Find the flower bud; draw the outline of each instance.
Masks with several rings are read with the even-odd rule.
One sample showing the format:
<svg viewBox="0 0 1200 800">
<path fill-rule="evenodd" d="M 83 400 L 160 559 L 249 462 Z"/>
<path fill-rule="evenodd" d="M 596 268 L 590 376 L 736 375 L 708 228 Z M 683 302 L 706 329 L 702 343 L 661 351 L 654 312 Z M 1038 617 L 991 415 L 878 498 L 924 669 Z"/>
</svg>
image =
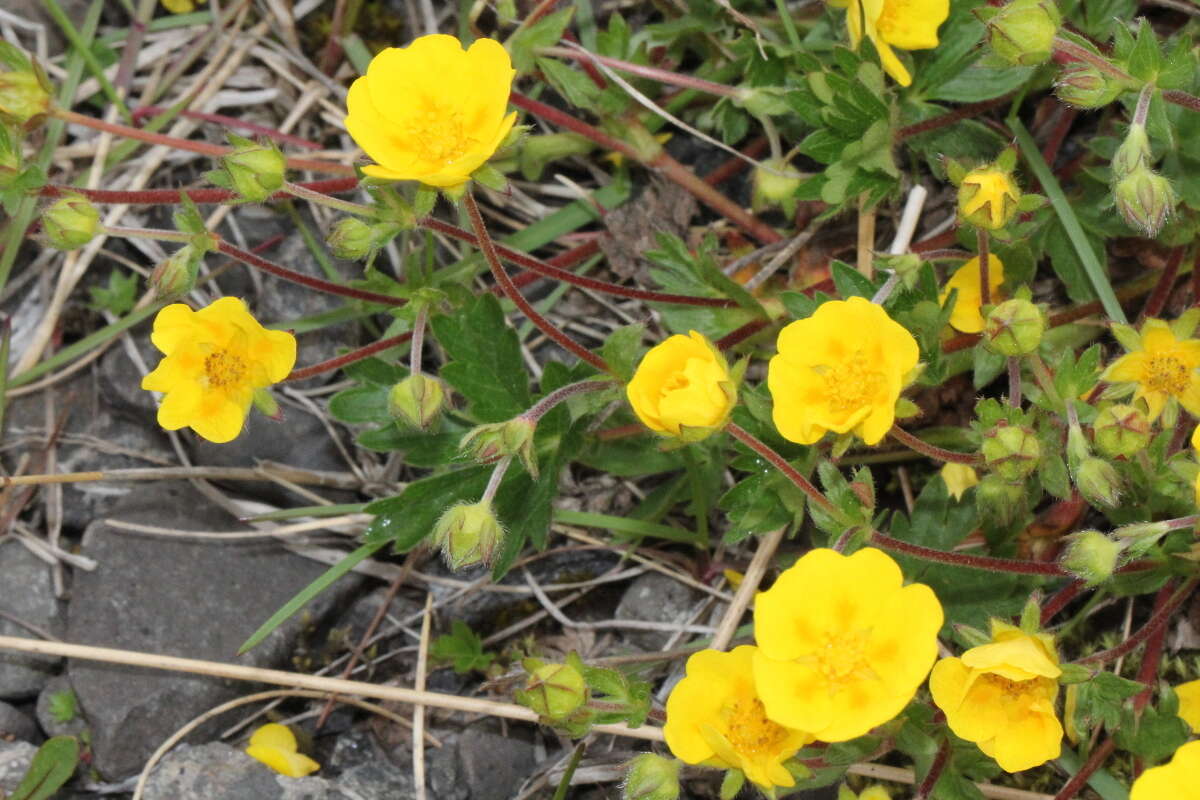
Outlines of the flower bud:
<svg viewBox="0 0 1200 800">
<path fill-rule="evenodd" d="M 1016 214 L 1021 194 L 1009 172 L 991 164 L 971 171 L 964 177 L 958 191 L 958 208 L 960 217 L 965 221 L 988 230 L 996 230 L 1005 226 Z"/>
<path fill-rule="evenodd" d="M 1114 180 L 1118 181 L 1136 170 L 1147 169 L 1153 164 L 1152 151 L 1145 125 L 1131 124 L 1122 143 L 1118 148 L 1111 162 L 1111 167 Z"/>
<path fill-rule="evenodd" d="M 480 425 L 465 434 L 460 443 L 460 452 L 482 463 L 489 463 L 505 456 L 518 456 L 530 474 L 537 477 L 537 464 L 534 443 L 535 423 L 525 417 L 519 416 L 505 422 Z"/>
<path fill-rule="evenodd" d="M 1174 209 L 1177 198 L 1170 181 L 1162 175 L 1147 168 L 1137 169 L 1118 181 L 1114 188 L 1114 197 L 1118 209 L 1129 226 L 1140 229 L 1148 237 L 1155 237 Z"/>
<path fill-rule="evenodd" d="M 634 758 L 630 763 L 625 781 L 622 787 L 622 800 L 676 800 L 680 792 L 679 776 L 680 762 L 674 759 L 665 758 L 652 753 L 644 753 Z"/>
<path fill-rule="evenodd" d="M 444 406 L 445 394 L 443 384 L 439 379 L 421 374 L 411 374 L 393 386 L 388 393 L 388 410 L 392 417 L 406 426 L 420 430 L 428 430 L 438 419 Z"/>
<path fill-rule="evenodd" d="M 1081 495 L 1094 506 L 1113 509 L 1118 505 L 1121 489 L 1121 479 L 1114 467 L 1107 461 L 1093 456 L 1084 460 L 1076 471 L 1075 482 Z"/>
<path fill-rule="evenodd" d="M 1129 457 L 1149 446 L 1151 438 L 1150 425 L 1145 413 L 1135 406 L 1123 404 L 1113 404 L 1101 410 L 1093 423 L 1094 442 L 1101 453 L 1108 458 Z"/>
<path fill-rule="evenodd" d="M 762 161 L 755 170 L 753 175 L 752 208 L 757 212 L 767 208 L 778 207 L 789 217 L 794 215 L 796 207 L 796 192 L 805 176 L 794 169 L 785 158 L 775 158 Z"/>
<path fill-rule="evenodd" d="M 202 256 L 193 245 L 188 244 L 171 254 L 157 265 L 151 274 L 149 282 L 157 298 L 163 300 L 174 300 L 189 292 L 195 284 Z"/>
<path fill-rule="evenodd" d="M 374 236 L 370 225 L 356 217 L 347 217 L 338 221 L 325 240 L 336 258 L 350 260 L 360 260 L 366 257 L 374 248 Z"/>
<path fill-rule="evenodd" d="M 989 474 L 982 479 L 976 489 L 976 502 L 982 516 L 1001 524 L 1006 524 L 1012 521 L 1021 507 L 1025 496 L 1023 483 L 1019 482 L 1014 483 L 1004 480 L 999 474 Z"/>
<path fill-rule="evenodd" d="M 1040 458 L 1040 444 L 1033 431 L 1025 427 L 1001 423 L 986 433 L 981 448 L 987 466 L 1004 481 L 1014 483 L 1021 481 L 1034 471 Z"/>
<path fill-rule="evenodd" d="M 1045 320 L 1040 309 L 1030 301 L 1019 298 L 1014 298 L 997 305 L 987 316 L 984 339 L 985 345 L 994 352 L 1009 357 L 1022 355 L 1036 351 L 1041 341 L 1045 328 Z"/>
<path fill-rule="evenodd" d="M 517 701 L 544 717 L 554 721 L 564 721 L 587 702 L 589 692 L 581 672 L 569 664 L 548 663 L 538 666 L 531 670 L 525 689 L 513 693 Z"/>
<path fill-rule="evenodd" d="M 97 209 L 87 198 L 77 194 L 67 194 L 55 201 L 42 214 L 42 228 L 46 239 L 51 246 L 63 250 L 76 249 L 88 243 L 100 231 L 99 213 Z"/>
<path fill-rule="evenodd" d="M 48 113 L 52 103 L 49 89 L 31 68 L 30 70 L 0 71 L 0 120 L 23 126 L 35 118 Z"/>
<path fill-rule="evenodd" d="M 1086 582 L 1088 586 L 1095 586 L 1107 580 L 1114 572 L 1124 548 L 1122 543 L 1096 530 L 1089 530 L 1070 536 L 1066 551 L 1061 560 L 1062 567 Z"/>
<path fill-rule="evenodd" d="M 272 144 L 259 144 L 239 137 L 234 139 L 235 148 L 221 159 L 224 176 L 228 179 L 220 182 L 234 191 L 244 200 L 250 202 L 263 202 L 283 187 L 286 167 L 286 159 L 280 150 Z"/>
<path fill-rule="evenodd" d="M 1113 102 L 1125 88 L 1093 65 L 1080 62 L 1073 62 L 1064 66 L 1054 84 L 1056 96 L 1063 102 L 1076 108 L 1090 109 L 1100 108 Z"/>
<path fill-rule="evenodd" d="M 1013 0 L 987 21 L 987 36 L 992 52 L 1004 61 L 1012 65 L 1038 65 L 1048 60 L 1053 50 L 1053 41 L 1061 21 L 1061 15 L 1052 0 Z"/>
<path fill-rule="evenodd" d="M 504 530 L 493 512 L 490 502 L 480 501 L 472 504 L 459 503 L 446 510 L 434 526 L 433 539 L 442 551 L 448 567 L 453 571 L 479 564 L 490 565 L 505 536 Z"/>
</svg>

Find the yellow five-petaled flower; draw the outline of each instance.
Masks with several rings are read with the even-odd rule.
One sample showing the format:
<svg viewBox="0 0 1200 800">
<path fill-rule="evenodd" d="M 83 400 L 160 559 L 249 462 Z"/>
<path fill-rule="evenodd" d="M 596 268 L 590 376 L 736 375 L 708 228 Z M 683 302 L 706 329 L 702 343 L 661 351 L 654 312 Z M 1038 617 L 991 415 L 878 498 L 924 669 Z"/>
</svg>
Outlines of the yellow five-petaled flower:
<svg viewBox="0 0 1200 800">
<path fill-rule="evenodd" d="M 778 354 L 770 360 L 767 383 L 774 402 L 773 420 L 782 437 L 801 444 L 813 444 L 828 431 L 843 433 L 852 431 L 870 445 L 878 443 L 894 423 L 896 403 L 905 382 L 918 362 L 919 348 L 913 336 L 878 305 L 857 296 L 845 301 L 829 301 L 820 306 L 811 317 L 791 323 L 780 332 L 777 343 Z"/>
<path fill-rule="evenodd" d="M 158 311 L 150 340 L 165 356 L 156 368 L 144 377 L 141 385 L 143 389 L 165 393 L 157 415 L 158 423 L 168 431 L 190 426 L 202 438 L 219 443 L 230 441 L 240 432 L 256 391 L 282 380 L 290 373 L 296 358 L 296 341 L 291 333 L 264 329 L 249 313 L 243 301 L 235 297 L 225 297 L 196 312 L 182 304 L 172 304 Z"/>
<path fill-rule="evenodd" d="M 448 188 L 461 185 L 490 158 L 512 129 L 517 113 L 506 114 L 514 70 L 505 48 L 493 39 L 477 39 L 465 52 L 457 38 L 442 33 L 419 37 L 406 48 L 386 48 L 372 59 L 364 76 L 354 81 L 348 93 L 345 123 L 352 137 L 377 164 L 363 167 L 365 175 L 389 180 L 416 180 L 430 186 Z"/>
<path fill-rule="evenodd" d="M 638 417 L 651 430 L 688 441 L 695 441 L 705 437 L 725 422 L 737 398 L 736 386 L 724 356 L 701 334 L 692 330 L 688 336 L 673 335 L 651 349 L 643 358 L 627 387 L 627 398 Z"/>
<path fill-rule="evenodd" d="M 806 733 L 785 727 L 767 718 L 756 688 L 752 669 L 755 647 L 744 644 L 729 653 L 703 649 L 688 658 L 685 676 L 673 689 L 666 703 L 667 720 L 662 732 L 672 753 L 684 762 L 741 770 L 749 780 L 767 789 L 793 786 L 796 780 L 782 764 L 813 738 Z"/>
<path fill-rule="evenodd" d="M 811 550 L 780 576 L 771 588 L 756 597 L 754 617 L 755 633 L 759 648 L 754 657 L 755 680 L 769 720 L 810 732 L 818 740 L 837 742 L 856 738 L 893 718 L 909 703 L 937 656 L 937 634 L 943 623 L 942 607 L 931 589 L 920 583 L 904 585 L 901 570 L 892 558 L 876 548 L 864 548 L 847 557 L 831 549 Z"/>
<path fill-rule="evenodd" d="M 878 51 L 883 69 L 903 87 L 912 84 L 912 76 L 893 50 L 892 46 L 905 50 L 929 49 L 937 46 L 939 27 L 949 16 L 949 0 L 829 0 L 830 5 L 847 8 L 847 26 L 852 46 L 856 48 L 864 35 L 871 40 Z"/>
<path fill-rule="evenodd" d="M 1137 385 L 1134 397 L 1145 400 L 1148 418 L 1153 421 L 1161 414 L 1168 400 L 1175 399 L 1193 416 L 1200 416 L 1200 375 L 1197 371 L 1200 366 L 1200 340 L 1194 339 L 1179 340 L 1168 323 L 1159 319 L 1147 319 L 1140 333 L 1140 348 L 1126 354 L 1111 364 L 1101 376 L 1101 380 L 1113 383 L 1131 382 Z"/>
<path fill-rule="evenodd" d="M 1007 772 L 1016 772 L 1043 764 L 1059 755 L 1063 730 L 1054 710 L 1061 672 L 1052 639 L 1046 634 L 1030 635 L 1013 626 L 994 619 L 992 626 L 993 642 L 966 650 L 961 658 L 944 658 L 933 667 L 929 683 L 933 699 L 946 715 L 948 725 L 957 736 L 973 742 Z"/>
</svg>

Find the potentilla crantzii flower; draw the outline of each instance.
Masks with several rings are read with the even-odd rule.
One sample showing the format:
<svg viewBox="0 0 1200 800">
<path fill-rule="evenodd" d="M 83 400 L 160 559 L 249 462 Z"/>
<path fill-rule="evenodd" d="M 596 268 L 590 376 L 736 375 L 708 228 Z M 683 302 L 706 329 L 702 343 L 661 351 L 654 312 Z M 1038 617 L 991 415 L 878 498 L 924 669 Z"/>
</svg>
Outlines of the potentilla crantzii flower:
<svg viewBox="0 0 1200 800">
<path fill-rule="evenodd" d="M 653 348 L 644 356 L 627 388 L 627 397 L 638 418 L 651 430 L 690 441 L 704 438 L 724 423 L 737 400 L 737 390 L 726 361 L 717 349 L 700 333 L 691 330 L 689 336 L 673 335 Z"/>
<path fill-rule="evenodd" d="M 813 444 L 828 431 L 840 433 L 852 432 L 869 445 L 878 443 L 894 423 L 896 403 L 905 381 L 918 362 L 919 349 L 913 335 L 889 317 L 881 307 L 857 296 L 845 301 L 829 301 L 820 306 L 811 317 L 791 323 L 780 332 L 777 343 L 778 354 L 769 361 L 768 386 L 774 402 L 773 421 L 783 438 L 802 444 Z"/>
<path fill-rule="evenodd" d="M 319 769 L 320 765 L 312 759 L 299 752 L 295 736 L 288 727 L 275 723 L 267 723 L 260 727 L 252 734 L 246 753 L 272 769 L 284 775 L 295 778 L 303 777 Z"/>
<path fill-rule="evenodd" d="M 1148 319 L 1143 326 L 1140 335 L 1140 349 L 1133 350 L 1112 363 L 1101 376 L 1102 380 L 1112 383 L 1136 383 L 1135 400 L 1139 398 L 1146 402 L 1148 418 L 1153 421 L 1159 416 L 1170 399 L 1176 399 L 1192 416 L 1200 416 L 1200 375 L 1196 372 L 1200 365 L 1200 339 L 1178 339 L 1168 323 L 1159 319 Z"/>
<path fill-rule="evenodd" d="M 973 257 L 956 270 L 947 281 L 938 301 L 945 304 L 951 290 L 957 289 L 955 304 L 948 323 L 958 331 L 965 333 L 980 333 L 985 328 L 985 321 L 981 313 L 982 299 L 982 287 L 980 271 L 980 258 Z M 993 254 L 989 254 L 988 263 L 988 273 L 989 295 L 993 304 L 999 300 L 999 289 L 1004 279 L 1004 266 L 1000 259 Z"/>
<path fill-rule="evenodd" d="M 674 688 L 666 703 L 667 720 L 663 730 L 666 741 L 673 754 L 684 762 L 741 770 L 750 781 L 768 789 L 778 786 L 794 786 L 794 778 L 782 764 L 813 738 L 809 734 L 775 723 L 765 715 L 763 703 L 756 688 L 752 666 L 757 648 L 745 644 L 728 653 L 704 649 L 688 658 L 685 677 Z"/>
<path fill-rule="evenodd" d="M 948 725 L 957 736 L 973 742 L 1007 772 L 1016 772 L 1043 764 L 1059 755 L 1063 730 L 1054 710 L 1061 672 L 1052 639 L 1046 634 L 1031 635 L 1013 626 L 994 620 L 992 626 L 993 642 L 966 650 L 961 658 L 944 658 L 933 667 L 929 683 L 934 701 L 946 715 Z"/>
<path fill-rule="evenodd" d="M 1200 800 L 1200 741 L 1191 741 L 1178 748 L 1169 763 L 1145 771 L 1133 784 L 1129 800 Z"/>
<path fill-rule="evenodd" d="M 904 586 L 901 570 L 891 557 L 876 548 L 864 548 L 847 557 L 831 549 L 812 549 L 781 575 L 772 587 L 757 597 L 754 615 L 755 633 L 759 648 L 754 657 L 755 681 L 769 720 L 810 732 L 817 739 L 834 743 L 855 738 L 894 718 L 911 700 L 937 656 L 937 634 L 943 623 L 943 609 L 930 587 L 920 583 Z"/>
<path fill-rule="evenodd" d="M 243 301 L 235 297 L 223 297 L 197 312 L 182 304 L 172 304 L 158 311 L 150 340 L 165 356 L 156 368 L 142 379 L 142 389 L 166 393 L 157 412 L 158 423 L 168 431 L 190 426 L 202 438 L 218 443 L 230 441 L 239 434 L 256 392 L 282 380 L 290 373 L 296 358 L 296 341 L 292 333 L 264 329 L 250 314 Z"/>
<path fill-rule="evenodd" d="M 938 28 L 949 16 L 949 0 L 829 0 L 830 5 L 847 8 L 847 26 L 852 46 L 856 48 L 864 35 L 871 40 L 879 54 L 883 70 L 903 87 L 912 84 L 911 74 L 892 49 L 894 47 L 906 50 L 930 49 L 938 45 Z"/>
<path fill-rule="evenodd" d="M 363 167 L 365 175 L 392 180 L 416 180 L 433 187 L 458 187 L 491 157 L 513 127 L 517 113 L 506 114 L 512 80 L 515 74 L 507 51 L 494 39 L 478 39 L 465 51 L 456 37 L 434 33 L 415 40 L 406 48 L 386 48 L 372 59 L 364 76 L 354 81 L 348 93 L 346 125 L 352 137 L 376 164 Z"/>
</svg>

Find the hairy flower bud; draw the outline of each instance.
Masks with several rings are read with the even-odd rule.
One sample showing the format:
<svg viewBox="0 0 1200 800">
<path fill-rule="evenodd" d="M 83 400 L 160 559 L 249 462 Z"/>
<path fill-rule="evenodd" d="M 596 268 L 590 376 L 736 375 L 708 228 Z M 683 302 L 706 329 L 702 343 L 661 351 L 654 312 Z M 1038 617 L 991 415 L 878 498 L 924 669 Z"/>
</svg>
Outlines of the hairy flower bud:
<svg viewBox="0 0 1200 800">
<path fill-rule="evenodd" d="M 421 374 L 412 374 L 395 384 L 388 393 L 388 410 L 392 417 L 406 426 L 420 430 L 428 430 L 439 418 L 444 406 L 445 394 L 443 384 L 439 379 Z"/>
<path fill-rule="evenodd" d="M 250 202 L 263 202 L 283 187 L 286 167 L 286 158 L 274 144 L 261 144 L 239 137 L 230 137 L 235 148 L 221 159 L 222 170 L 210 175 L 214 182 L 234 191 L 244 200 Z"/>
<path fill-rule="evenodd" d="M 1018 356 L 1036 351 L 1041 341 L 1045 328 L 1045 319 L 1040 309 L 1029 300 L 1014 298 L 997 305 L 987 316 L 984 339 L 985 345 L 992 351 L 1005 356 Z"/>
<path fill-rule="evenodd" d="M 374 237 L 371 226 L 357 217 L 346 217 L 337 222 L 325 240 L 336 258 L 350 260 L 360 260 L 366 257 L 374 248 Z"/>
<path fill-rule="evenodd" d="M 1129 457 L 1146 448 L 1151 440 L 1150 424 L 1145 413 L 1135 406 L 1123 404 L 1115 404 L 1106 407 L 1099 412 L 1093 424 L 1094 442 L 1101 453 L 1108 458 Z"/>
<path fill-rule="evenodd" d="M 1076 472 L 1075 481 L 1080 494 L 1094 506 L 1113 509 L 1118 505 L 1121 489 L 1121 479 L 1114 467 L 1107 461 L 1093 456 L 1083 460 Z"/>
<path fill-rule="evenodd" d="M 52 100 L 49 89 L 32 69 L 26 70 L 0 71 L 0 121 L 24 126 L 32 120 L 48 113 L 52 104 Z"/>
<path fill-rule="evenodd" d="M 480 501 L 472 504 L 459 503 L 446 510 L 435 524 L 433 536 L 435 542 L 440 548 L 449 568 L 453 571 L 479 564 L 490 565 L 505 536 L 504 530 L 493 511 L 490 502 Z"/>
<path fill-rule="evenodd" d="M 958 191 L 958 209 L 961 218 L 969 223 L 988 230 L 996 230 L 1005 226 L 1016 214 L 1021 195 L 1010 172 L 992 164 L 969 171 L 963 179 Z"/>
<path fill-rule="evenodd" d="M 100 230 L 99 211 L 87 198 L 77 194 L 67 194 L 57 200 L 46 209 L 42 216 L 42 229 L 48 243 L 58 249 L 67 250 L 79 248 L 91 241 Z"/>
<path fill-rule="evenodd" d="M 527 418 L 519 416 L 505 422 L 480 425 L 465 434 L 460 443 L 460 452 L 482 463 L 489 463 L 505 456 L 518 456 L 531 475 L 537 476 L 537 465 L 534 444 L 535 423 Z"/>
<path fill-rule="evenodd" d="M 1118 148 L 1111 162 L 1111 168 L 1114 181 L 1118 181 L 1136 170 L 1148 169 L 1153 162 L 1152 152 L 1147 132 L 1145 126 L 1140 124 L 1131 124 L 1122 143 Z"/>
<path fill-rule="evenodd" d="M 796 191 L 805 178 L 803 174 L 795 170 L 785 158 L 776 158 L 762 161 L 753 173 L 752 207 L 756 212 L 767 208 L 778 207 L 789 217 L 794 215 L 796 207 Z"/>
<path fill-rule="evenodd" d="M 1054 86 L 1057 97 L 1066 104 L 1085 109 L 1101 108 L 1113 102 L 1125 88 L 1093 65 L 1081 62 L 1073 62 L 1064 66 L 1056 80 Z"/>
<path fill-rule="evenodd" d="M 571 664 L 547 663 L 532 666 L 525 689 L 514 692 L 515 699 L 541 716 L 554 721 L 565 721 L 587 702 L 589 692 L 582 674 Z"/>
<path fill-rule="evenodd" d="M 1005 525 L 1014 519 L 1018 510 L 1022 505 L 1025 494 L 1023 482 L 1014 483 L 1007 481 L 997 474 L 991 474 L 983 477 L 976 488 L 976 502 L 982 516 Z"/>
<path fill-rule="evenodd" d="M 152 272 L 149 282 L 157 298 L 163 300 L 174 300 L 189 292 L 195 284 L 202 255 L 193 245 L 188 244 L 173 253 L 159 263 Z"/>
<path fill-rule="evenodd" d="M 1124 544 L 1096 530 L 1089 530 L 1072 535 L 1069 539 L 1066 551 L 1061 560 L 1062 567 L 1086 582 L 1088 586 L 1095 586 L 1112 577 L 1124 548 Z"/>
<path fill-rule="evenodd" d="M 985 435 L 981 448 L 987 466 L 1006 482 L 1013 483 L 1020 481 L 1033 472 L 1037 465 L 1041 454 L 1040 443 L 1032 430 L 1022 426 L 1007 425 L 1002 423 L 988 431 Z"/>
<path fill-rule="evenodd" d="M 679 776 L 680 762 L 674 759 L 665 758 L 652 753 L 645 753 L 636 757 L 630 762 L 625 781 L 622 787 L 622 800 L 676 800 L 680 792 Z"/>
<path fill-rule="evenodd" d="M 1136 169 L 1114 185 L 1114 196 L 1118 210 L 1129 225 L 1140 230 L 1148 237 L 1155 237 L 1173 211 L 1177 200 L 1176 194 L 1169 180 L 1160 174 L 1147 168 Z"/>
<path fill-rule="evenodd" d="M 1012 0 L 987 21 L 987 36 L 992 52 L 1008 64 L 1029 66 L 1040 64 L 1048 60 L 1053 50 L 1053 41 L 1061 21 L 1061 14 L 1052 0 Z"/>
</svg>

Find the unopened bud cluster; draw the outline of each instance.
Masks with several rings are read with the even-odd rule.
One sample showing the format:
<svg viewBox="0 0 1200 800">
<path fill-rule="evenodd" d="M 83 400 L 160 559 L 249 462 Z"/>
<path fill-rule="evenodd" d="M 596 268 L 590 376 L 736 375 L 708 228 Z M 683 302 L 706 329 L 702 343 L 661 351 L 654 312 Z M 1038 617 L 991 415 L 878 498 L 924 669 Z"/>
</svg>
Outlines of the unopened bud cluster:
<svg viewBox="0 0 1200 800">
<path fill-rule="evenodd" d="M 993 54 L 1005 63 L 1016 66 L 1030 66 L 1043 63 L 1049 59 L 1053 51 L 1053 45 L 1062 17 L 1053 0 L 1014 0 L 998 9 L 984 7 L 975 12 L 987 25 L 987 40 Z"/>
<path fill-rule="evenodd" d="M 1156 237 L 1173 211 L 1177 201 L 1177 196 L 1169 180 L 1151 168 L 1153 161 L 1149 140 L 1144 125 L 1135 122 L 1130 127 L 1125 139 L 1112 160 L 1113 194 L 1117 208 L 1126 222 L 1150 237 Z"/>
<path fill-rule="evenodd" d="M 77 194 L 68 194 L 53 202 L 44 212 L 42 218 L 42 229 L 48 244 L 58 249 L 69 250 L 81 247 L 93 239 L 100 231 L 99 211 L 87 198 Z"/>
<path fill-rule="evenodd" d="M 444 512 L 435 525 L 433 536 L 434 541 L 441 550 L 448 567 L 453 571 L 481 564 L 490 565 L 505 537 L 505 532 L 489 501 L 482 500 L 475 503 L 458 503 Z"/>
<path fill-rule="evenodd" d="M 1046 325 L 1044 316 L 1039 308 L 1027 299 L 1015 298 L 1001 303 L 992 309 L 987 316 L 984 334 L 984 341 L 987 347 L 998 354 L 1011 357 L 1035 352 L 1040 344 Z"/>
</svg>

